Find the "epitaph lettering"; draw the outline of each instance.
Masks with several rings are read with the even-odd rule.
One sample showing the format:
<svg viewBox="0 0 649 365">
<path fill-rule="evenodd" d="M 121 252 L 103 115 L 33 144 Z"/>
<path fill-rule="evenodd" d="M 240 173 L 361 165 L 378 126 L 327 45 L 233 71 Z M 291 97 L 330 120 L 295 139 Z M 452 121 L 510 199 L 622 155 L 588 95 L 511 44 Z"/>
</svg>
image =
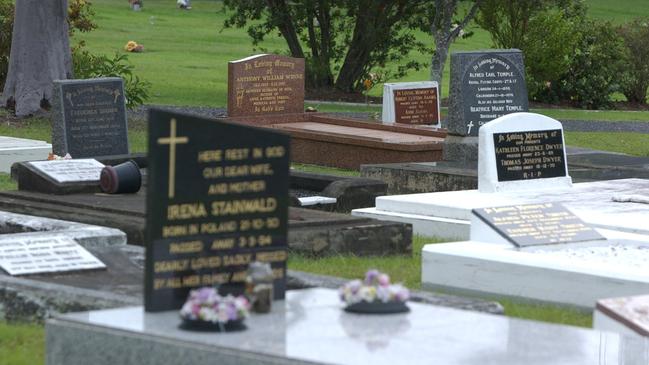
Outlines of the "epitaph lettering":
<svg viewBox="0 0 649 365">
<path fill-rule="evenodd" d="M 304 59 L 273 55 L 257 55 L 236 61 L 228 62 L 228 117 L 276 114 L 299 113 L 304 112 Z"/>
<path fill-rule="evenodd" d="M 129 154 L 125 101 L 122 78 L 99 78 L 84 80 L 56 80 L 54 83 L 52 140 L 53 152 L 58 155 L 62 156 L 68 153 L 74 158 L 94 157 L 101 156 L 125 154 Z"/>
<path fill-rule="evenodd" d="M 462 136 L 477 136 L 479 128 L 486 123 L 509 113 L 522 112 L 528 112 L 528 99 L 522 54 L 519 50 L 496 50 L 492 51 L 459 52 L 451 54 L 451 82 L 449 100 L 449 112 L 448 129 L 450 134 Z"/>
<path fill-rule="evenodd" d="M 495 152 L 498 181 L 508 181 L 566 176 L 566 170 L 562 130 L 553 130 L 520 132 L 502 133 L 494 133 L 493 138 Z"/>
<path fill-rule="evenodd" d="M 438 98 L 438 88 L 422 88 L 420 89 L 402 89 L 394 90 L 394 94 L 395 122 L 409 124 L 437 124 L 439 121 Z"/>
<path fill-rule="evenodd" d="M 248 264 L 255 260 L 272 263 L 276 299 L 284 297 L 287 252 L 289 137 L 279 132 L 155 110 L 151 110 L 149 120 L 149 185 L 147 195 L 147 256 L 145 294 L 145 307 L 147 311 L 175 310 L 183 304 L 190 289 L 205 286 L 243 284 Z"/>
<path fill-rule="evenodd" d="M 518 247 L 524 247 L 528 246 L 601 240 L 606 239 L 559 203 L 544 203 L 538 204 L 520 205 L 474 209 L 473 213 L 502 236 Z"/>
</svg>

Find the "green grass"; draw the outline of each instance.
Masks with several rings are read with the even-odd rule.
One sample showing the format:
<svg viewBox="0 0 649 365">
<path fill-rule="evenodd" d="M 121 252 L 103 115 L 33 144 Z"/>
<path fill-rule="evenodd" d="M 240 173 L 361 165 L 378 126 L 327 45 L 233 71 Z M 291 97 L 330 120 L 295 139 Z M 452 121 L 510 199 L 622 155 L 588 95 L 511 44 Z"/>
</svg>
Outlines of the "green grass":
<svg viewBox="0 0 649 365">
<path fill-rule="evenodd" d="M 565 132 L 565 138 L 567 146 L 582 147 L 607 151 L 624 153 L 636 156 L 649 156 L 649 135 L 645 134 L 626 132 Z"/>
<path fill-rule="evenodd" d="M 44 335 L 44 329 L 41 325 L 23 324 L 8 324 L 4 322 L 0 322 L 0 365 L 25 365 L 44 364 L 44 358 L 45 344 Z"/>
<path fill-rule="evenodd" d="M 351 255 L 337 255 L 321 258 L 312 258 L 304 255 L 290 254 L 287 268 L 294 270 L 306 271 L 323 275 L 331 275 L 351 279 L 364 277 L 365 272 L 370 269 L 376 269 L 389 273 L 393 282 L 400 282 L 412 289 L 419 289 L 421 285 L 421 252 L 424 244 L 437 243 L 441 240 L 422 236 L 413 236 L 413 255 L 396 256 L 362 257 Z M 506 316 L 586 327 L 592 327 L 592 314 L 568 308 L 542 304 L 516 302 L 505 298 L 492 297 L 483 299 L 498 301 L 504 306 Z"/>
</svg>

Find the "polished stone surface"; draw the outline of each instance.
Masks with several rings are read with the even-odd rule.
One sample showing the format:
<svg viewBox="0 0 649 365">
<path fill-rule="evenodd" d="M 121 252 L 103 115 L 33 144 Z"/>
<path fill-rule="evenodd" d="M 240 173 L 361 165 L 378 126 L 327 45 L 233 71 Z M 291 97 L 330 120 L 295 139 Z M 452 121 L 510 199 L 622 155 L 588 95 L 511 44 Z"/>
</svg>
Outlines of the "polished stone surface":
<svg viewBox="0 0 649 365">
<path fill-rule="evenodd" d="M 188 332 L 178 329 L 179 319 L 176 311 L 147 315 L 138 307 L 69 314 L 47 322 L 47 365 L 108 364 L 136 363 L 140 365 L 155 364 L 427 364 L 571 364 L 647 364 L 649 360 L 649 341 L 622 337 L 618 335 L 573 327 L 548 324 L 412 303 L 410 313 L 382 316 L 360 315 L 343 312 L 335 291 L 324 289 L 310 289 L 298 291 L 289 291 L 286 302 L 276 302 L 270 315 L 256 315 L 248 319 L 246 332 L 210 333 Z"/>
</svg>

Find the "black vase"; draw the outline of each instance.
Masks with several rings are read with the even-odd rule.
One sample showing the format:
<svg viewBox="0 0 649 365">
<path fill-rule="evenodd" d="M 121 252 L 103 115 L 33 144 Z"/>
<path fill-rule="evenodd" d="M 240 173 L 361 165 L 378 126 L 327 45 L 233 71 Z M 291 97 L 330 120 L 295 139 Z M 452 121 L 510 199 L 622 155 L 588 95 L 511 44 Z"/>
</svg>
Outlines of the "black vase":
<svg viewBox="0 0 649 365">
<path fill-rule="evenodd" d="M 135 193 L 139 191 L 142 179 L 139 166 L 132 159 L 123 163 L 113 166 L 105 166 L 102 170 L 100 176 L 100 186 L 102 191 L 109 194 L 128 193 Z"/>
</svg>

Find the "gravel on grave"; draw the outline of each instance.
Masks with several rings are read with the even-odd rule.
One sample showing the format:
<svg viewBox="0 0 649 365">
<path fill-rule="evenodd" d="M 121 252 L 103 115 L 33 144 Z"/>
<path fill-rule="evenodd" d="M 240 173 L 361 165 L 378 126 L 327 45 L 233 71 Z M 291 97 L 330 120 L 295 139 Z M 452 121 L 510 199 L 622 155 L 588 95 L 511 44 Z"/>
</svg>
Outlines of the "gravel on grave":
<svg viewBox="0 0 649 365">
<path fill-rule="evenodd" d="M 645 245 L 631 245 L 614 244 L 606 246 L 578 247 L 570 247 L 547 250 L 541 249 L 532 249 L 524 251 L 547 256 L 596 263 L 641 269 L 649 268 L 649 244 Z"/>
</svg>

